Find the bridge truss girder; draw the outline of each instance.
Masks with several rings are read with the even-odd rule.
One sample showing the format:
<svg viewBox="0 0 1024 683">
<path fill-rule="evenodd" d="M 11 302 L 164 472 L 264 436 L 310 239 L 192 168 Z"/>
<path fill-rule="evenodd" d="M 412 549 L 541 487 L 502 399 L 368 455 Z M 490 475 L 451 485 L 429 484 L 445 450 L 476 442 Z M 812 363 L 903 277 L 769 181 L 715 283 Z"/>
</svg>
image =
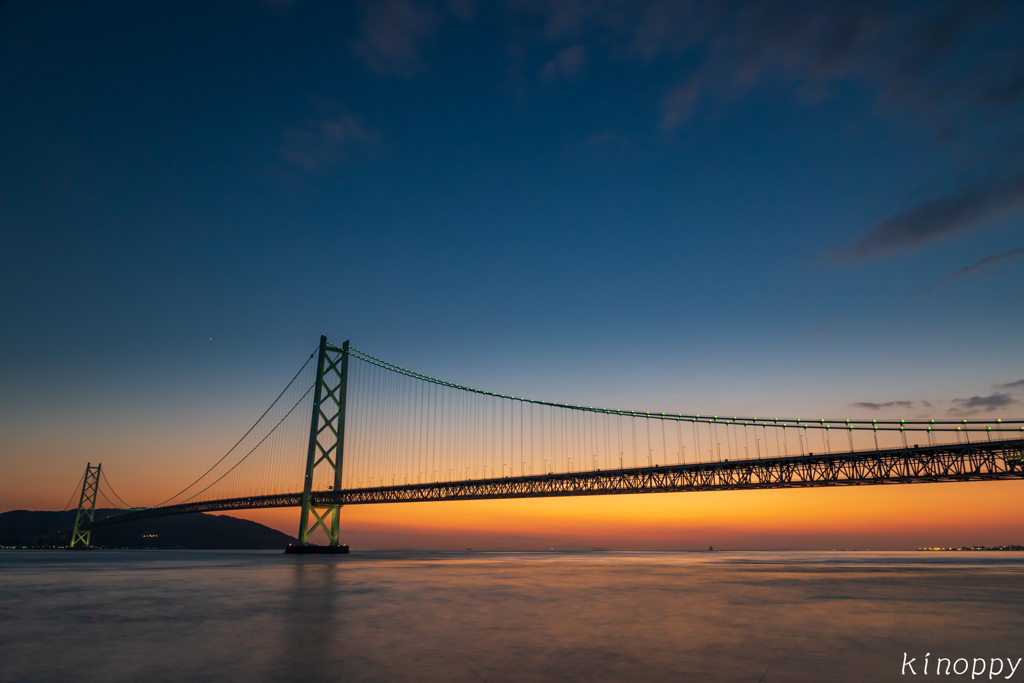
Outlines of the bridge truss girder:
<svg viewBox="0 0 1024 683">
<path fill-rule="evenodd" d="M 346 505 L 375 503 L 500 498 L 514 498 L 700 491 L 944 482 L 1024 478 L 1024 440 L 804 456 L 771 459 L 675 465 L 446 483 L 346 490 L 341 497 Z"/>
<path fill-rule="evenodd" d="M 1024 439 L 973 443 L 728 462 L 716 462 L 454 482 L 308 492 L 309 508 L 326 511 L 320 519 L 344 505 L 485 499 L 520 498 L 835 486 L 879 485 L 1024 479 Z M 137 511 L 88 523 L 90 529 L 118 523 L 167 515 L 241 509 L 303 506 L 306 496 L 305 492 L 209 501 Z"/>
</svg>

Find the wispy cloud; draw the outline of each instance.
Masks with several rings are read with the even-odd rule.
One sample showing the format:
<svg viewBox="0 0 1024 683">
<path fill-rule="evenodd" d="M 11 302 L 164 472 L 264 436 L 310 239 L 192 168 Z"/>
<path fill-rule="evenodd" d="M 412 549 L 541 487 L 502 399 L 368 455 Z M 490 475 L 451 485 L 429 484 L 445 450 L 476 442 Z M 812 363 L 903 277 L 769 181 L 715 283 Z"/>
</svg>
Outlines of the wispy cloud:
<svg viewBox="0 0 1024 683">
<path fill-rule="evenodd" d="M 851 407 L 862 408 L 872 410 L 879 410 L 893 408 L 905 408 L 909 409 L 913 407 L 914 403 L 913 401 L 905 400 L 899 401 L 890 401 L 881 403 L 871 402 L 859 402 L 851 404 Z"/>
<path fill-rule="evenodd" d="M 880 111 L 913 116 L 918 126 L 955 151 L 962 178 L 958 186 L 876 221 L 848 246 L 832 254 L 841 260 L 858 261 L 922 247 L 937 240 L 967 234 L 1024 205 L 1024 89 L 1024 8 L 1011 0 L 963 3 L 821 0 L 725 0 L 703 3 L 680 0 L 650 0 L 626 3 L 613 0 L 509 0 L 514 12 L 541 17 L 543 40 L 606 47 L 609 55 L 646 61 L 675 60 L 687 65 L 677 83 L 666 87 L 659 124 L 666 131 L 686 127 L 707 100 L 729 101 L 765 84 L 791 86 L 794 98 L 811 106 L 843 90 L 839 86 L 850 81 L 877 92 Z"/>
<path fill-rule="evenodd" d="M 1010 178 L 993 178 L 988 181 L 948 192 L 893 217 L 882 220 L 850 247 L 835 253 L 838 258 L 863 259 L 896 251 L 914 248 L 936 239 L 970 231 L 1016 208 L 1024 206 L 1024 172 Z"/>
<path fill-rule="evenodd" d="M 998 254 L 990 255 L 978 260 L 974 264 L 967 266 L 956 272 L 948 275 L 935 285 L 927 288 L 920 293 L 919 296 L 925 296 L 933 292 L 936 288 L 954 281 L 966 275 L 981 269 L 993 266 L 1001 261 L 1013 259 L 1024 255 L 1024 248 L 1017 248 Z"/>
<path fill-rule="evenodd" d="M 607 132 L 603 133 L 595 133 L 588 136 L 586 140 L 586 144 L 593 147 L 612 146 L 622 148 L 628 147 L 630 142 L 628 137 L 612 132 Z"/>
<path fill-rule="evenodd" d="M 385 0 L 369 4 L 363 19 L 360 36 L 351 46 L 352 52 L 363 59 L 373 70 L 386 75 L 412 76 L 422 68 L 419 52 L 422 43 L 432 35 L 438 20 L 437 11 L 430 5 L 413 3 L 406 0 Z"/>
<path fill-rule="evenodd" d="M 1022 403 L 1010 395 L 1015 388 L 1024 388 L 1024 379 L 1019 381 L 996 386 L 997 389 L 1007 389 L 1011 392 L 998 391 L 986 396 L 972 396 L 968 398 L 941 399 L 930 402 L 923 400 L 899 400 L 880 402 L 863 401 L 850 404 L 850 407 L 874 411 L 889 411 L 895 409 L 930 411 L 946 409 L 949 413 L 960 415 L 969 415 L 981 412 L 990 412 L 1003 408 Z M 930 413 L 926 413 L 920 417 L 925 417 Z"/>
<path fill-rule="evenodd" d="M 299 0 L 263 0 L 263 4 L 268 8 L 275 11 L 283 12 L 291 8 Z"/>
<path fill-rule="evenodd" d="M 504 0 L 501 14 L 519 54 L 536 49 L 546 56 L 534 68 L 543 81 L 577 77 L 603 51 L 609 59 L 675 63 L 676 82 L 665 82 L 658 125 L 664 132 L 686 127 L 708 101 L 726 102 L 765 85 L 789 87 L 795 99 L 810 107 L 842 91 L 842 84 L 853 83 L 877 93 L 879 111 L 914 117 L 917 126 L 954 151 L 961 176 L 958 185 L 875 221 L 845 247 L 831 253 L 838 260 L 861 261 L 910 250 L 975 231 L 1013 210 L 1024 208 L 1024 40 L 1024 4 L 1010 0 L 975 2 L 895 2 L 891 0 L 720 0 L 702 3 L 691 0 Z M 351 43 L 352 52 L 381 75 L 412 77 L 425 68 L 423 51 L 448 21 L 472 21 L 475 6 L 467 0 L 383 0 L 365 4 L 358 37 Z"/>
<path fill-rule="evenodd" d="M 303 171 L 325 170 L 342 162 L 346 154 L 353 145 L 368 145 L 378 140 L 376 134 L 363 126 L 355 115 L 345 112 L 314 119 L 309 119 L 300 126 L 290 128 L 285 133 L 280 152 L 285 161 Z"/>
<path fill-rule="evenodd" d="M 1015 404 L 1020 402 L 1005 393 L 994 393 L 988 396 L 975 396 L 968 398 L 959 398 L 952 401 L 955 405 L 951 412 L 962 414 L 981 412 L 989 412 Z"/>
<path fill-rule="evenodd" d="M 1024 74 L 1020 74 L 1015 77 L 1013 81 L 990 89 L 983 92 L 977 96 L 976 100 L 979 104 L 990 105 L 999 108 L 1010 106 L 1024 99 Z"/>
<path fill-rule="evenodd" d="M 670 92 L 664 99 L 664 109 L 661 121 L 661 129 L 672 129 L 684 124 L 692 117 L 694 107 L 701 94 L 701 84 L 699 78 L 693 77 L 685 84 Z"/>
<path fill-rule="evenodd" d="M 363 60 L 370 68 L 379 74 L 406 77 L 413 77 L 425 67 L 422 58 L 423 47 L 428 44 L 442 24 L 451 19 L 467 22 L 473 19 L 476 8 L 474 0 L 450 0 L 439 7 L 435 2 L 417 2 L 410 0 L 382 0 L 366 4 L 358 38 L 351 43 L 352 53 Z"/>
<path fill-rule="evenodd" d="M 561 50 L 554 59 L 544 64 L 540 71 L 540 79 L 548 81 L 554 80 L 558 77 L 573 78 L 579 74 L 587 63 L 587 55 L 586 48 L 581 45 L 574 45 Z"/>
<path fill-rule="evenodd" d="M 445 7 L 446 12 L 462 22 L 468 22 L 472 20 L 476 13 L 476 0 L 447 0 Z"/>
</svg>

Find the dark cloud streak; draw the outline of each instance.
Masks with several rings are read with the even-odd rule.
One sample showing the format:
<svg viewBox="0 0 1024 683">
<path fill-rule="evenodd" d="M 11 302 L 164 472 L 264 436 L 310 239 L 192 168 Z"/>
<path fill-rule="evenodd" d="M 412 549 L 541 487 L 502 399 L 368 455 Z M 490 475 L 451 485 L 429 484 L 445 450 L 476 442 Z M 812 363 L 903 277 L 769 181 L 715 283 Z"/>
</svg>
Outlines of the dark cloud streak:
<svg viewBox="0 0 1024 683">
<path fill-rule="evenodd" d="M 899 401 L 891 401 L 882 403 L 870 402 L 859 402 L 851 404 L 851 407 L 862 408 L 872 410 L 879 410 L 891 408 L 912 408 L 914 404 L 914 401 L 904 400 Z"/>
<path fill-rule="evenodd" d="M 911 249 L 938 238 L 952 236 L 972 230 L 1024 204 L 1024 172 L 1011 178 L 998 178 L 949 192 L 895 216 L 881 221 L 849 248 L 836 253 L 837 258 L 862 259 L 903 249 Z"/>
<path fill-rule="evenodd" d="M 994 393 L 988 396 L 975 396 L 963 399 L 953 399 L 953 403 L 958 406 L 951 411 L 956 412 L 976 412 L 980 411 L 989 412 L 1015 404 L 1020 402 L 1004 393 Z"/>
<path fill-rule="evenodd" d="M 1001 261 L 1017 258 L 1024 255 L 1024 248 L 1017 248 L 998 254 L 990 255 L 978 260 L 974 264 L 967 266 L 956 272 L 948 275 L 937 284 L 922 291 L 918 296 L 925 296 L 933 292 L 936 288 L 949 283 L 975 271 L 989 267 Z"/>
<path fill-rule="evenodd" d="M 1024 74 L 1021 74 L 1012 82 L 1003 86 L 994 88 L 984 92 L 979 95 L 976 100 L 979 104 L 988 105 L 1001 108 L 1013 105 L 1024 98 Z"/>
</svg>

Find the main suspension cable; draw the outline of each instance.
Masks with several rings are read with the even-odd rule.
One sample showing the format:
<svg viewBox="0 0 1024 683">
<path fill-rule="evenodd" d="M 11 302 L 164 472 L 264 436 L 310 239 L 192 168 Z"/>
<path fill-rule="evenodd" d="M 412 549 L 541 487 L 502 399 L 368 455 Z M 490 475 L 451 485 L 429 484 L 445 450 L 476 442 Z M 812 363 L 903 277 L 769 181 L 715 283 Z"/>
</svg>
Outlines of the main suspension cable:
<svg viewBox="0 0 1024 683">
<path fill-rule="evenodd" d="M 1024 424 L 1024 420 L 921 420 L 917 421 L 899 420 L 867 420 L 829 419 L 807 420 L 800 418 L 778 418 L 702 416 L 698 414 L 666 413 L 581 406 L 512 396 L 473 388 L 437 379 L 390 363 L 353 347 L 349 347 L 350 354 L 366 362 L 390 371 L 433 384 L 491 397 L 577 411 L 632 417 L 641 417 L 665 420 L 685 420 L 710 424 L 732 424 L 780 426 L 793 426 L 822 429 L 840 428 L 854 430 L 902 431 L 968 431 L 969 425 L 1002 424 Z M 908 427 L 908 425 L 924 425 L 928 427 Z M 944 428 L 931 425 L 951 425 Z M 970 431 L 986 431 L 984 428 Z M 879 425 L 896 425 L 888 427 Z"/>
<path fill-rule="evenodd" d="M 296 407 L 302 403 L 308 394 L 315 388 L 315 384 L 307 389 L 299 399 L 266 435 L 244 456 L 236 463 L 219 477 L 204 488 L 191 496 L 181 501 L 179 504 L 187 503 L 213 486 L 229 474 L 250 456 L 266 439 L 270 437 L 283 422 L 289 417 Z"/>
<path fill-rule="evenodd" d="M 128 508 L 133 508 L 135 507 L 126 502 L 123 498 L 119 496 L 110 483 L 105 471 L 101 470 L 101 475 L 107 486 L 110 490 L 113 495 L 123 504 Z"/>
<path fill-rule="evenodd" d="M 313 358 L 317 355 L 315 351 L 306 361 L 299 370 L 282 391 L 260 417 L 232 447 L 206 471 L 194 481 L 180 491 L 161 502 L 144 509 L 151 509 L 155 507 L 159 507 L 183 494 L 202 480 L 232 453 L 259 424 L 263 419 L 277 403 L 300 375 Z M 306 394 L 303 394 L 303 398 L 310 392 L 307 390 Z M 292 413 L 290 409 L 288 414 Z M 252 451 L 245 456 L 247 457 Z M 260 443 L 264 442 L 261 439 Z M 221 479 L 219 477 L 217 481 Z"/>
</svg>

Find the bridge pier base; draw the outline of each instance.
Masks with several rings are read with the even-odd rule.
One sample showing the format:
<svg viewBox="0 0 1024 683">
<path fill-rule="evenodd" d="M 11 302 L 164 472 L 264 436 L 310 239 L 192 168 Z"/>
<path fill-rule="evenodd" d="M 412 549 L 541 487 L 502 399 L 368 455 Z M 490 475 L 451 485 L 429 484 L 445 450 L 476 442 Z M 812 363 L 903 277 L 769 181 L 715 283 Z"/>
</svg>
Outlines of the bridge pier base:
<svg viewBox="0 0 1024 683">
<path fill-rule="evenodd" d="M 349 554 L 349 545 L 332 545 L 324 546 L 307 544 L 305 545 L 298 545 L 290 544 L 285 549 L 285 554 L 296 554 L 300 555 L 311 554 Z"/>
</svg>

